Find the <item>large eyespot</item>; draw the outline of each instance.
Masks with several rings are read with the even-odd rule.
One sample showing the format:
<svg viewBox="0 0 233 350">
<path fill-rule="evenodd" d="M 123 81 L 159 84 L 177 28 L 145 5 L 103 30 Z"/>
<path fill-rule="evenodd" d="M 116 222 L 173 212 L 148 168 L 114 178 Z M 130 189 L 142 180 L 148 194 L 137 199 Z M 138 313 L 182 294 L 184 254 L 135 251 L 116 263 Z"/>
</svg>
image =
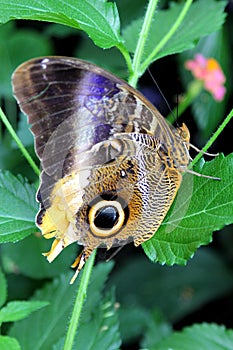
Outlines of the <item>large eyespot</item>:
<svg viewBox="0 0 233 350">
<path fill-rule="evenodd" d="M 104 200 L 99 197 L 101 200 L 93 204 L 90 208 L 88 215 L 90 229 L 93 235 L 104 238 L 112 236 L 118 232 L 122 227 L 125 222 L 126 218 L 126 210 L 122 207 L 122 203 L 118 201 L 114 200 Z"/>
</svg>

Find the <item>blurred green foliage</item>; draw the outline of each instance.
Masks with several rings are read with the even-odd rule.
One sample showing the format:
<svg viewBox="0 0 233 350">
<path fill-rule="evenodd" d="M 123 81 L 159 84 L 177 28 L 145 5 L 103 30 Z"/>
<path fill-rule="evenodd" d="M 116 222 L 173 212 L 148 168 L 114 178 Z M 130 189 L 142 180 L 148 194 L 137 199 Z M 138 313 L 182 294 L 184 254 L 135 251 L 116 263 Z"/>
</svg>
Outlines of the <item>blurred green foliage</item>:
<svg viewBox="0 0 233 350">
<path fill-rule="evenodd" d="M 116 263 L 113 269 L 112 263 L 98 264 L 94 269 L 74 349 L 129 349 L 142 348 L 162 350 L 170 346 L 174 349 L 221 349 L 220 338 L 225 349 L 232 349 L 232 332 L 224 327 L 232 328 L 233 292 L 233 273 L 232 227 L 228 226 L 220 233 L 214 234 L 214 242 L 210 247 L 199 249 L 194 258 L 185 266 L 163 266 L 151 263 L 140 248 L 126 247 L 115 257 Z M 19 322 L 17 318 L 5 319 L 13 323 L 3 323 L 0 339 L 0 349 L 29 349 L 58 350 L 62 349 L 75 293 L 80 282 L 69 287 L 70 274 L 66 271 L 78 252 L 76 245 L 67 248 L 53 264 L 49 265 L 41 253 L 49 249 L 50 242 L 39 236 L 34 221 L 38 205 L 34 199 L 39 180 L 19 151 L 4 126 L 0 125 L 0 242 L 8 242 L 1 245 L 0 300 L 2 310 L 13 300 L 21 313 L 26 317 L 25 309 L 29 308 L 32 315 Z M 63 1 L 39 1 L 30 6 L 26 0 L 0 1 L 0 22 L 4 24 L 0 28 L 0 102 L 9 120 L 30 154 L 37 160 L 34 150 L 33 139 L 26 122 L 26 118 L 19 112 L 12 94 L 11 74 L 19 64 L 33 57 L 57 54 L 82 58 L 95 63 L 126 79 L 129 73 L 123 57 L 118 49 L 123 44 L 133 54 L 138 39 L 139 23 L 142 23 L 147 1 L 118 0 L 114 5 L 110 2 L 90 0 L 67 0 L 65 8 Z M 170 64 L 180 78 L 184 93 L 191 79 L 190 73 L 184 70 L 184 61 L 198 52 L 216 58 L 222 66 L 227 78 L 227 96 L 222 103 L 215 102 L 207 92 L 203 92 L 194 102 L 189 112 L 193 117 L 190 123 L 191 134 L 199 146 L 207 140 L 227 113 L 232 96 L 232 26 L 232 5 L 222 1 L 205 1 L 199 0 L 191 10 L 186 23 L 157 55 L 153 55 L 149 63 L 163 57 L 152 66 L 152 70 L 173 93 L 174 83 L 170 75 Z M 164 263 L 186 263 L 200 245 L 209 243 L 212 239 L 212 231 L 220 229 L 233 221 L 232 174 L 232 155 L 225 158 L 221 156 L 211 163 L 199 164 L 199 168 L 204 167 L 206 174 L 222 176 L 223 182 L 210 184 L 211 180 L 196 178 L 195 191 L 189 210 L 171 235 L 166 237 L 170 217 L 183 211 L 179 204 L 174 203 L 174 211 L 170 213 L 157 238 L 145 244 L 144 248 L 150 259 Z M 145 61 L 158 43 L 160 37 L 174 21 L 184 3 L 161 2 L 156 22 L 156 13 L 143 58 Z M 196 322 L 211 322 L 222 323 L 222 327 L 209 324 L 196 325 L 182 329 Z M 229 144 L 228 153 L 232 153 L 232 142 L 230 137 L 224 143 Z M 106 254 L 100 249 L 99 260 L 105 260 Z M 202 202 L 202 212 L 197 212 Z M 173 333 L 173 328 L 182 331 Z M 144 80 L 139 86 L 149 82 Z M 227 12 L 228 17 L 223 25 Z"/>
</svg>

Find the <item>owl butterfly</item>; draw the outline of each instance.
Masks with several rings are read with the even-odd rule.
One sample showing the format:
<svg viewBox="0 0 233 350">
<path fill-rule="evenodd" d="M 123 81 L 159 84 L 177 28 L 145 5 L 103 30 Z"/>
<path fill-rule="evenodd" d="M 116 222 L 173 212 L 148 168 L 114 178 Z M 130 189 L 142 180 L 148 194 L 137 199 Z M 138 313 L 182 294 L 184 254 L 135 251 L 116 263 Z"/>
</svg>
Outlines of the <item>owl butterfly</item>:
<svg viewBox="0 0 233 350">
<path fill-rule="evenodd" d="M 50 251 L 44 254 L 51 263 L 65 247 L 75 241 L 85 247 L 72 266 L 77 268 L 72 283 L 94 249 L 101 247 L 121 246 L 133 240 L 135 247 L 152 237 L 159 227 L 170 207 L 181 184 L 182 172 L 186 171 L 190 160 L 189 151 L 189 131 L 185 125 L 177 129 L 167 123 L 157 109 L 136 90 L 112 74 L 92 64 L 74 58 L 60 57 L 47 57 L 30 60 L 18 67 L 13 75 L 13 90 L 22 111 L 26 114 L 35 138 L 35 148 L 42 165 L 41 181 L 37 196 L 40 205 L 40 209 L 35 222 L 45 238 L 55 238 Z"/>
</svg>

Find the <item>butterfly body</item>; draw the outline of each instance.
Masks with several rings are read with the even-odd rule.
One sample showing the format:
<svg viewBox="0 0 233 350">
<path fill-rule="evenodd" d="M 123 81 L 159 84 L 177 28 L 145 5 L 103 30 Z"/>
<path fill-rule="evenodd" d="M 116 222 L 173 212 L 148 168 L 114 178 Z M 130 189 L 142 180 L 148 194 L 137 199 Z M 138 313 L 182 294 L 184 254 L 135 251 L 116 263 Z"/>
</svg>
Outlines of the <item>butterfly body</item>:
<svg viewBox="0 0 233 350">
<path fill-rule="evenodd" d="M 110 247 L 124 244 L 132 240 L 136 246 L 152 237 L 160 225 L 173 201 L 182 179 L 181 173 L 186 170 L 189 160 L 188 146 L 189 132 L 185 125 L 177 129 L 168 124 L 155 107 L 141 94 L 119 78 L 92 64 L 72 58 L 60 57 L 46 57 L 29 61 L 20 66 L 13 75 L 14 92 L 22 110 L 28 115 L 28 120 L 35 138 L 35 148 L 42 165 L 41 182 L 37 197 L 40 204 L 40 210 L 37 216 L 37 224 L 46 238 L 56 237 L 51 250 L 47 255 L 49 262 L 53 260 L 65 246 L 75 242 L 84 245 L 84 251 L 75 264 L 79 270 L 93 250 L 100 246 Z"/>
</svg>

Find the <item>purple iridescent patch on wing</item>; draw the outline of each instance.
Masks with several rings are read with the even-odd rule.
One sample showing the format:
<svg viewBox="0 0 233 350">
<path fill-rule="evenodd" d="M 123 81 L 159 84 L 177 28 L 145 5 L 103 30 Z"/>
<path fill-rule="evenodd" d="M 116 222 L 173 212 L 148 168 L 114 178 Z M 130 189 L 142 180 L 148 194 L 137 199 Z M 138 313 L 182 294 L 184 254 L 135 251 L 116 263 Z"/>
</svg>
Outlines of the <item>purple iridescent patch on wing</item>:
<svg viewBox="0 0 233 350">
<path fill-rule="evenodd" d="M 77 94 L 78 96 L 87 97 L 84 98 L 85 104 L 89 105 L 92 103 L 99 106 L 99 107 L 119 93 L 119 88 L 117 87 L 115 82 L 103 76 L 101 76 L 91 72 L 84 71 L 82 74 L 82 78 L 79 77 L 79 83 L 76 88 Z"/>
<path fill-rule="evenodd" d="M 79 140 L 85 138 L 86 141 L 91 138 L 92 144 L 96 144 L 100 142 L 108 139 L 111 133 L 113 126 L 111 121 L 112 115 L 110 112 L 109 105 L 113 103 L 113 97 L 119 93 L 119 89 L 114 82 L 105 77 L 98 75 L 94 73 L 85 71 L 83 78 L 79 82 L 79 86 L 77 92 L 78 99 L 82 98 L 82 103 L 85 108 L 89 113 L 84 113 L 79 115 L 78 123 L 80 130 L 80 135 Z"/>
<path fill-rule="evenodd" d="M 91 89 L 90 91 L 93 95 L 94 96 L 98 96 L 100 100 L 103 96 L 109 97 L 107 98 L 112 98 L 115 94 L 119 93 L 119 88 L 116 87 L 116 83 L 108 78 L 92 73 L 89 72 L 90 78 L 90 85 Z"/>
</svg>

